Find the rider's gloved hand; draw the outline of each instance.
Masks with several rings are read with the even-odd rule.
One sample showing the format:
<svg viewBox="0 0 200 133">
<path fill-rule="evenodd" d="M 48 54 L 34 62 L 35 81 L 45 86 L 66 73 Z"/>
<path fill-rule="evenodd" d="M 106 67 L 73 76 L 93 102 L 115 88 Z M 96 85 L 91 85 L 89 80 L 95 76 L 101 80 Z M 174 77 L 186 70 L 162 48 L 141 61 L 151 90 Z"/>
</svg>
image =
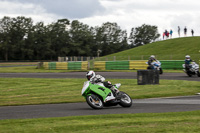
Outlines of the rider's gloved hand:
<svg viewBox="0 0 200 133">
<path fill-rule="evenodd" d="M 97 82 L 101 82 L 101 79 L 97 78 Z"/>
</svg>

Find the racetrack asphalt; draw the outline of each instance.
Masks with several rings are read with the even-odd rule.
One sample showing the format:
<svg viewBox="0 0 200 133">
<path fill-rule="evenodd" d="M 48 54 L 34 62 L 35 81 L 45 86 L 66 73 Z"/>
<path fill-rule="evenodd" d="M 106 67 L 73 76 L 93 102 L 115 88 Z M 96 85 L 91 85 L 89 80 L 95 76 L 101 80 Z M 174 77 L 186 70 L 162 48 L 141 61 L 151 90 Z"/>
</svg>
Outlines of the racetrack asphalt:
<svg viewBox="0 0 200 133">
<path fill-rule="evenodd" d="M 197 96 L 178 97 L 172 98 L 165 98 L 143 99 L 133 99 L 133 103 L 131 107 L 129 108 L 124 108 L 120 106 L 107 107 L 100 110 L 95 110 L 89 107 L 86 102 L 82 103 L 76 103 L 56 104 L 33 105 L 19 106 L 14 106 L 0 107 L 0 119 L 18 119 L 37 118 L 58 117 L 72 116 L 91 115 L 115 114 L 119 114 L 140 113 L 157 113 L 170 112 L 191 111 L 196 110 L 200 110 L 200 95 L 195 95 Z"/>
<path fill-rule="evenodd" d="M 67 72 L 65 73 L 0 73 L 0 77 L 6 78 L 14 78 L 12 77 L 19 78 L 86 78 L 86 72 Z M 137 79 L 137 72 L 96 72 L 96 74 L 100 74 L 101 75 L 107 79 Z M 189 77 L 184 73 L 165 73 L 161 75 L 160 74 L 160 79 L 177 80 L 181 80 L 196 81 L 200 81 L 200 77 L 195 76 Z"/>
<path fill-rule="evenodd" d="M 143 99 L 133 99 L 133 103 L 132 107 L 128 108 L 124 108 L 119 106 L 111 107 L 107 107 L 100 110 L 96 110 L 92 109 L 88 106 L 86 102 L 80 103 L 74 103 L 52 104 L 37 105 L 15 106 L 4 106 L 0 107 L 0 119 L 16 119 L 37 118 L 56 117 L 73 116 L 88 115 L 111 114 L 116 114 L 139 113 L 153 113 L 170 112 L 191 111 L 196 110 L 200 110 L 200 95 L 196 95 L 192 96 L 180 97 L 169 98 L 165 98 Z M 0 78 L 11 78 L 15 77 L 20 78 L 85 78 L 85 72 L 69 72 L 65 73 L 0 73 Z M 108 79 L 137 79 L 137 73 L 135 72 L 96 72 Z M 184 73 L 165 73 L 162 75 L 160 75 L 160 79 L 179 80 L 200 81 L 200 77 L 195 76 L 189 77 Z"/>
</svg>

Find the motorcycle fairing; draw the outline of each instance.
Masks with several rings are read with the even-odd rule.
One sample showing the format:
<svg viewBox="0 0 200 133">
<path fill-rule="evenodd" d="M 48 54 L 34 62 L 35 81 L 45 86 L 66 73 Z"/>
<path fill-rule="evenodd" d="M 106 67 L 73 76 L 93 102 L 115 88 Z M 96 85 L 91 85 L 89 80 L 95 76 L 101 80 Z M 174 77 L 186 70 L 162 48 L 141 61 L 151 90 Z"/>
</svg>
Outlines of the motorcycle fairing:
<svg viewBox="0 0 200 133">
<path fill-rule="evenodd" d="M 88 95 L 91 95 L 91 91 L 99 95 L 103 98 L 103 101 L 105 101 L 106 97 L 110 94 L 112 93 L 110 89 L 107 88 L 96 84 L 92 84 L 92 83 L 88 81 L 87 80 L 84 84 L 82 91 L 82 95 L 86 98 Z"/>
</svg>

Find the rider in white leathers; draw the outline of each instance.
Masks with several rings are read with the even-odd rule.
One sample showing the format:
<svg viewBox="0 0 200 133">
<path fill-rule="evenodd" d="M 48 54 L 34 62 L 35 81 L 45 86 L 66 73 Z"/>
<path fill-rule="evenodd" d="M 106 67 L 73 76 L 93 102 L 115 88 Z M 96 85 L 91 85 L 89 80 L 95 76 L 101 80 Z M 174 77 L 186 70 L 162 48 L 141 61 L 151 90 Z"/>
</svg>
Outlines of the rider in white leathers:
<svg viewBox="0 0 200 133">
<path fill-rule="evenodd" d="M 99 86 L 102 82 L 104 84 L 102 85 L 108 88 L 114 93 L 118 93 L 120 91 L 118 89 L 111 84 L 111 82 L 107 81 L 106 82 L 104 77 L 100 75 L 96 75 L 94 71 L 88 71 L 86 75 L 87 78 L 91 83 L 95 84 L 99 84 Z M 108 101 L 116 98 L 112 95 L 114 94 L 112 94 L 106 98 L 107 100 Z"/>
<path fill-rule="evenodd" d="M 90 82 L 94 84 L 94 83 L 103 82 L 105 81 L 105 78 L 104 77 L 100 75 L 96 75 L 94 71 L 88 71 L 86 75 L 87 78 Z"/>
<path fill-rule="evenodd" d="M 151 55 L 147 63 L 149 65 L 148 68 L 151 69 L 155 69 L 154 66 L 159 67 L 158 63 L 159 64 L 161 63 L 156 59 L 154 55 Z"/>
</svg>

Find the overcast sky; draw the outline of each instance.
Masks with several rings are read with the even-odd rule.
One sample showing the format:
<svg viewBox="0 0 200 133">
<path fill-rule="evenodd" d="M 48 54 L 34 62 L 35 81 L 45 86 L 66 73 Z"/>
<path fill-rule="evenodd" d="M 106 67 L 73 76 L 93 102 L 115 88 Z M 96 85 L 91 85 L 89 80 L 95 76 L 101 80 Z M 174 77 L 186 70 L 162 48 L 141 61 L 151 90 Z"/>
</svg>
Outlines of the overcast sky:
<svg viewBox="0 0 200 133">
<path fill-rule="evenodd" d="M 83 23 L 92 26 L 100 26 L 106 22 L 116 22 L 123 30 L 127 30 L 129 34 L 132 27 L 140 26 L 143 24 L 147 24 L 159 26 L 158 27 L 160 35 L 165 29 L 170 30 L 171 28 L 174 32 L 172 36 L 177 37 L 177 27 L 180 26 L 181 28 L 181 35 L 183 38 L 183 28 L 186 26 L 188 30 L 188 36 L 191 36 L 191 29 L 193 29 L 195 36 L 200 36 L 200 0 L 0 0 L 0 18 L 3 18 L 4 16 L 8 16 L 12 17 L 21 16 L 31 17 L 35 23 L 42 21 L 46 23 L 46 24 L 54 22 L 62 18 L 66 18 L 70 20 L 78 20 Z"/>
</svg>

